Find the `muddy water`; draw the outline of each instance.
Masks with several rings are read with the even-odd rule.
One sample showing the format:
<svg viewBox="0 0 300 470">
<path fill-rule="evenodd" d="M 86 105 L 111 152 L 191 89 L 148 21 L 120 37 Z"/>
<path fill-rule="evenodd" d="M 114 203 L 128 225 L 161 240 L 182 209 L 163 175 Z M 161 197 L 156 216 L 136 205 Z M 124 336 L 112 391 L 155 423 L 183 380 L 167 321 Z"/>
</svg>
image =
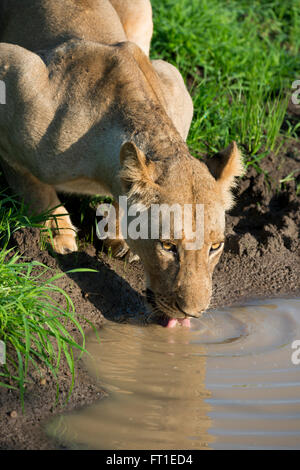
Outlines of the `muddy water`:
<svg viewBox="0 0 300 470">
<path fill-rule="evenodd" d="M 213 311 L 200 320 L 193 320 L 191 330 L 180 326 L 169 330 L 158 326 L 143 327 L 131 325 L 108 323 L 99 331 L 100 341 L 96 339 L 94 334 L 89 338 L 88 349 L 94 359 L 86 359 L 91 374 L 96 375 L 104 388 L 109 392 L 108 397 L 81 411 L 61 416 L 50 423 L 47 429 L 48 433 L 71 448 L 114 449 L 145 449 L 262 448 L 300 448 L 300 366 L 292 363 L 292 342 L 300 338 L 300 299 L 284 300 L 253 302 L 244 306 Z"/>
</svg>

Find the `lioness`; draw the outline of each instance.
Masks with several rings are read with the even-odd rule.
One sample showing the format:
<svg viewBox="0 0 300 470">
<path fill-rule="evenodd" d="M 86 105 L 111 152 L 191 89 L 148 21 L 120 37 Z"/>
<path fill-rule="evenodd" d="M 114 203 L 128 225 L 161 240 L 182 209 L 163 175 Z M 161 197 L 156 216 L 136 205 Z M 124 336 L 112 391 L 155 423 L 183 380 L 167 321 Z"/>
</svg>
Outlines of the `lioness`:
<svg viewBox="0 0 300 470">
<path fill-rule="evenodd" d="M 242 163 L 240 154 L 235 143 L 210 160 L 210 168 L 190 155 L 185 142 L 191 121 L 193 110 L 191 99 L 177 69 L 163 61 L 149 61 L 148 56 L 152 31 L 152 12 L 149 0 L 3 0 L 0 9 L 0 78 L 6 85 L 6 105 L 0 105 L 0 149 L 2 166 L 12 188 L 37 212 L 56 207 L 58 230 L 53 221 L 54 247 L 59 254 L 77 250 L 75 228 L 57 196 L 57 191 L 84 194 L 111 194 L 117 202 L 119 196 L 127 196 L 130 203 L 142 203 L 148 208 L 152 204 L 204 204 L 204 242 L 201 249 L 188 250 L 185 234 L 179 239 L 132 239 L 112 241 L 115 252 L 124 253 L 129 247 L 140 256 L 145 269 L 147 282 L 147 298 L 152 311 L 165 314 L 169 319 L 169 327 L 178 321 L 188 326 L 190 317 L 199 317 L 210 303 L 213 271 L 222 253 L 224 241 L 225 211 L 232 206 L 231 188 L 236 177 L 242 174 Z"/>
</svg>

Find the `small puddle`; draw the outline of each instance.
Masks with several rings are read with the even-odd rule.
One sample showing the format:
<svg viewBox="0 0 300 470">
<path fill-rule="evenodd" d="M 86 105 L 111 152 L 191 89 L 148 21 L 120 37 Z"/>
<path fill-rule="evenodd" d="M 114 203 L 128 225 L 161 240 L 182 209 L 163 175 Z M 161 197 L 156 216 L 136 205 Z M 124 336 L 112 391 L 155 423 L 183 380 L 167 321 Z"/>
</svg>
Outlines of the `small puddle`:
<svg viewBox="0 0 300 470">
<path fill-rule="evenodd" d="M 214 310 L 199 320 L 193 320 L 191 330 L 183 327 L 168 329 L 153 325 L 145 327 L 107 322 L 99 332 L 100 343 L 93 333 L 88 339 L 87 348 L 94 359 L 85 357 L 87 367 L 109 393 L 108 397 L 82 410 L 59 416 L 47 425 L 47 432 L 69 448 L 88 449 L 221 449 L 300 448 L 300 365 L 294 365 L 290 359 L 294 351 L 291 347 L 293 340 L 300 340 L 300 299 L 276 300 L 270 301 L 249 302 L 246 306 Z"/>
</svg>

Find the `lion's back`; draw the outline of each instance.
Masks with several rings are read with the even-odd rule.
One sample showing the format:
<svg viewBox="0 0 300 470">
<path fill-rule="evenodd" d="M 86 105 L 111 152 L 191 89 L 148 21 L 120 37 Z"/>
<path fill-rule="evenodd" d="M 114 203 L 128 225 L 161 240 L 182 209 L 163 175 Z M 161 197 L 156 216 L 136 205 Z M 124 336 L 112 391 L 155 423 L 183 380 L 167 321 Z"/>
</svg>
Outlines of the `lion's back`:
<svg viewBox="0 0 300 470">
<path fill-rule="evenodd" d="M 119 18 L 109 0 L 55 0 L 10 0 L 4 2 L 0 8 L 0 42 L 7 42 L 21 46 L 32 51 L 52 48 L 63 42 L 74 38 L 100 42 L 104 44 L 112 44 L 126 40 L 126 36 Z"/>
</svg>

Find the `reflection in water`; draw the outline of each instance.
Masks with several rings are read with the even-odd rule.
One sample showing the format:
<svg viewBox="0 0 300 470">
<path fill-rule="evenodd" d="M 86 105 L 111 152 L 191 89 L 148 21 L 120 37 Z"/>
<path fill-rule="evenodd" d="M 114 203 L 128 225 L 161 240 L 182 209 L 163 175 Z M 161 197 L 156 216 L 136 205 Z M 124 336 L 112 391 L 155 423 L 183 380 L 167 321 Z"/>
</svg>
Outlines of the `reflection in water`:
<svg viewBox="0 0 300 470">
<path fill-rule="evenodd" d="M 205 361 L 204 348 L 198 345 L 193 347 L 189 344 L 189 330 L 182 327 L 169 333 L 160 326 L 138 327 L 129 325 L 107 324 L 100 332 L 101 339 L 99 345 L 95 337 L 91 337 L 87 348 L 95 360 L 88 362 L 88 366 L 92 373 L 97 375 L 104 388 L 110 392 L 110 396 L 80 413 L 67 415 L 60 421 L 56 432 L 63 438 L 92 448 L 117 449 L 140 449 L 149 448 L 162 449 L 205 448 L 212 439 L 207 433 L 210 423 L 207 413 L 210 407 L 203 399 L 210 396 L 205 387 Z M 198 354 L 197 360 L 191 360 L 192 350 Z"/>
<path fill-rule="evenodd" d="M 155 326 L 144 327 L 107 323 L 100 331 L 100 342 L 91 335 L 87 347 L 93 358 L 88 360 L 87 366 L 109 393 L 108 397 L 81 411 L 61 416 L 49 424 L 48 432 L 70 447 L 102 449 L 192 449 L 215 448 L 300 448 L 300 366 L 294 366 L 291 361 L 291 344 L 294 339 L 300 339 L 300 323 L 299 300 L 258 302 L 251 305 L 216 311 L 199 320 L 193 321 L 191 331 L 181 326 L 171 330 Z"/>
</svg>

